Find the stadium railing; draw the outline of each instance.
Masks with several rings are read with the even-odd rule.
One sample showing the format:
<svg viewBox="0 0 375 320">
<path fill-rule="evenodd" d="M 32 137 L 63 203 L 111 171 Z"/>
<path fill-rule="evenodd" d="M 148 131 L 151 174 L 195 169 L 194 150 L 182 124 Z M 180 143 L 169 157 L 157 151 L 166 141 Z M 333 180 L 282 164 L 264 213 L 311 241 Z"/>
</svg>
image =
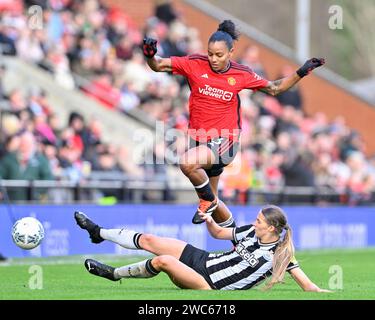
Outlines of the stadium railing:
<svg viewBox="0 0 375 320">
<path fill-rule="evenodd" d="M 148 180 L 133 180 L 125 175 L 121 176 L 116 179 L 98 180 L 85 180 L 76 182 L 63 180 L 36 180 L 32 181 L 24 180 L 0 180 L 0 193 L 6 193 L 12 203 L 82 203 L 97 203 L 104 199 L 109 198 L 115 199 L 115 203 L 162 203 L 166 202 L 177 203 L 196 203 L 196 195 L 190 186 L 180 184 L 178 180 L 168 180 L 161 176 Z M 350 204 L 357 205 L 362 204 L 371 205 L 375 204 L 375 192 L 367 196 L 366 201 L 361 201 L 360 195 L 351 194 L 347 192 L 338 192 L 327 187 L 298 187 L 287 186 L 278 188 L 251 188 L 244 191 L 235 190 L 234 195 L 226 197 L 221 189 L 219 197 L 230 204 L 258 204 L 271 203 L 283 205 L 288 204 L 325 204 L 333 205 Z M 27 196 L 23 199 L 13 200 L 10 195 L 17 190 L 23 190 Z M 358 199 L 351 203 L 351 199 Z M 40 197 L 40 193 L 45 195 Z"/>
</svg>

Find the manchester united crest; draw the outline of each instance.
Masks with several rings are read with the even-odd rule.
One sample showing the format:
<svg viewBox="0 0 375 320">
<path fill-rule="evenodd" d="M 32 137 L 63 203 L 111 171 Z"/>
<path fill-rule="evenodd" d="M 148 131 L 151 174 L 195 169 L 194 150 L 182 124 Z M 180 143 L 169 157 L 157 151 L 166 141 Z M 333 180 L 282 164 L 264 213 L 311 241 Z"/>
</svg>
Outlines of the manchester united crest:
<svg viewBox="0 0 375 320">
<path fill-rule="evenodd" d="M 233 86 L 237 83 L 236 82 L 235 78 L 231 77 L 229 77 L 228 80 L 229 85 Z"/>
</svg>

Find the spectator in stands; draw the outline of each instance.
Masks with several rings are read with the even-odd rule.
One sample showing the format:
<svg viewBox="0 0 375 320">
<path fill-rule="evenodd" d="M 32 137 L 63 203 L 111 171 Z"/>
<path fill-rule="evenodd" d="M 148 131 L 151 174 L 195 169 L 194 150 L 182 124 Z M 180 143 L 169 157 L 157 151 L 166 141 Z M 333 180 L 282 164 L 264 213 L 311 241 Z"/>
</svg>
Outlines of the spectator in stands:
<svg viewBox="0 0 375 320">
<path fill-rule="evenodd" d="M 128 111 L 137 108 L 140 104 L 140 100 L 139 95 L 136 94 L 134 89 L 134 85 L 131 81 L 130 83 L 124 83 L 121 88 L 121 99 L 118 108 L 126 113 Z"/>
<path fill-rule="evenodd" d="M 107 148 L 100 153 L 99 152 L 98 158 L 98 162 L 97 164 L 93 166 L 93 170 L 101 171 L 109 173 L 109 172 L 114 173 L 118 177 L 121 175 L 122 171 L 117 162 L 116 158 L 108 148 Z"/>
<path fill-rule="evenodd" d="M 183 56 L 187 54 L 187 50 L 188 46 L 187 41 L 187 32 L 188 30 L 185 25 L 178 21 L 176 21 L 171 24 L 169 29 L 168 36 L 160 45 L 163 49 L 163 54 L 165 57 L 176 56 Z"/>
<path fill-rule="evenodd" d="M 4 25 L 2 21 L 0 23 L 0 52 L 4 55 L 16 56 L 17 52 L 16 47 L 16 43 L 14 38 L 10 36 L 11 32 L 10 28 L 8 26 Z"/>
<path fill-rule="evenodd" d="M 282 164 L 283 164 L 285 155 L 280 149 L 276 149 L 272 151 L 271 155 L 263 166 L 264 173 L 265 179 L 265 187 L 270 190 L 277 190 L 284 186 L 284 179 L 281 168 Z"/>
<path fill-rule="evenodd" d="M 42 44 L 36 35 L 37 31 L 33 31 L 27 28 L 26 28 L 21 31 L 21 34 L 17 41 L 16 45 L 17 49 L 17 54 L 20 58 L 25 60 L 25 61 L 37 64 L 37 63 L 41 62 L 44 57 L 44 53 L 43 51 Z"/>
<path fill-rule="evenodd" d="M 375 180 L 373 175 L 370 170 L 369 166 L 364 156 L 361 152 L 357 151 L 353 151 L 348 154 L 346 162 L 350 169 L 351 174 L 348 181 L 347 188 L 349 198 L 348 201 L 350 205 L 362 204 L 367 203 L 371 198 L 371 191 L 375 189 Z"/>
<path fill-rule="evenodd" d="M 315 186 L 314 175 L 311 169 L 309 161 L 305 153 L 301 153 L 300 146 L 296 145 L 292 140 L 291 134 L 286 131 L 282 131 L 277 137 L 277 146 L 284 155 L 284 160 L 281 169 L 285 178 L 285 186 Z"/>
<path fill-rule="evenodd" d="M 62 131 L 62 144 L 58 150 L 58 157 L 60 164 L 62 168 L 62 178 L 74 182 L 79 182 L 84 178 L 82 154 L 82 150 L 80 146 L 74 143 L 73 136 L 74 135 L 71 128 L 67 128 Z"/>
<path fill-rule="evenodd" d="M 48 141 L 44 141 L 42 145 L 42 150 L 49 163 L 49 164 L 53 177 L 57 179 L 58 178 L 60 179 L 63 175 L 63 170 L 60 164 L 60 162 L 57 156 L 58 150 L 56 146 L 52 144 Z"/>
<path fill-rule="evenodd" d="M 276 122 L 274 118 L 271 116 L 269 116 L 264 115 L 259 117 L 255 123 L 255 127 L 256 131 L 254 134 L 253 139 L 253 145 L 257 145 L 255 144 L 261 145 L 263 150 L 269 154 L 271 154 L 276 148 L 276 144 L 273 138 L 273 133 L 275 126 Z"/>
<path fill-rule="evenodd" d="M 34 130 L 34 134 L 38 141 L 41 142 L 47 142 L 53 145 L 57 144 L 57 139 L 53 130 L 48 123 L 46 114 L 42 112 L 38 112 L 38 113 L 34 115 L 33 120 Z"/>
<path fill-rule="evenodd" d="M 155 17 L 152 17 L 147 20 L 146 29 L 145 33 L 149 34 L 158 39 L 159 43 L 160 55 L 163 57 L 167 57 L 167 52 L 169 48 L 169 43 L 167 42 L 169 35 L 169 28 L 167 24 L 161 20 L 160 20 Z"/>
<path fill-rule="evenodd" d="M 70 143 L 72 147 L 78 149 L 83 155 L 84 148 L 85 148 L 82 135 L 84 134 L 85 128 L 84 118 L 83 117 L 80 113 L 76 112 L 71 112 L 69 116 L 68 123 L 68 128 L 72 128 L 72 135 L 69 140 L 69 145 Z"/>
<path fill-rule="evenodd" d="M 295 122 L 295 115 L 296 111 L 293 107 L 288 105 L 289 106 L 284 106 L 279 117 L 276 118 L 276 123 L 274 129 L 274 133 L 276 136 L 281 132 L 287 132 L 291 134 L 292 135 L 300 134 L 300 130 L 298 126 Z"/>
<path fill-rule="evenodd" d="M 11 112 L 21 118 L 21 114 L 23 111 L 27 111 L 28 108 L 27 101 L 24 94 L 21 90 L 20 88 L 15 88 L 9 93 L 8 98 L 10 110 Z"/>
<path fill-rule="evenodd" d="M 117 44 L 115 48 L 116 52 L 116 57 L 120 59 L 125 61 L 130 60 L 133 56 L 133 52 L 135 49 L 135 44 L 133 43 L 131 38 L 125 35 L 123 36 L 122 36 L 118 44 Z"/>
<path fill-rule="evenodd" d="M 5 95 L 3 80 L 7 69 L 5 65 L 4 64 L 0 64 L 0 101 L 6 98 L 6 93 Z"/>
<path fill-rule="evenodd" d="M 2 160 L 4 156 L 9 154 L 10 153 L 16 153 L 19 148 L 20 140 L 19 136 L 18 131 L 10 134 L 6 134 L 6 138 L 4 142 L 5 150 L 4 149 L 5 153 L 3 154 L 2 155 L 1 160 Z M 1 176 L 1 177 L 5 176 L 5 173 Z M 12 131 L 7 131 L 10 132 Z"/>
<path fill-rule="evenodd" d="M 164 183 L 164 187 L 162 199 L 158 199 L 152 194 L 154 193 L 145 191 L 143 197 L 144 200 L 156 200 L 171 201 L 175 199 L 174 191 L 170 187 L 167 177 L 168 173 L 167 171 L 168 169 L 166 165 L 167 160 L 165 152 L 167 150 L 165 141 L 158 141 L 154 149 L 149 151 L 152 153 L 151 157 L 145 157 L 152 161 L 146 161 L 143 165 L 144 173 L 144 177 L 146 181 L 150 181 L 155 180 Z"/>
<path fill-rule="evenodd" d="M 264 78 L 266 78 L 267 77 L 263 66 L 261 62 L 260 61 L 260 55 L 259 48 L 256 46 L 253 45 L 246 47 L 239 60 L 239 64 L 240 63 L 247 66 L 259 75 Z M 284 78 L 287 75 L 283 75 Z M 288 75 L 292 73 L 291 71 Z"/>
<path fill-rule="evenodd" d="M 51 108 L 51 106 L 48 100 L 47 94 L 44 90 L 40 89 L 37 89 L 37 91 L 33 98 L 34 98 L 36 103 L 38 103 L 41 107 L 44 114 L 46 114 L 47 118 L 51 116 L 53 112 Z"/>
<path fill-rule="evenodd" d="M 333 179 L 333 175 L 331 173 L 331 167 L 333 162 L 330 154 L 325 152 L 326 153 L 321 153 L 315 157 L 313 161 L 312 168 L 314 173 L 316 185 L 318 186 L 322 186 L 327 187 L 333 190 L 335 189 L 335 183 Z"/>
<path fill-rule="evenodd" d="M 102 129 L 101 122 L 96 118 L 91 118 L 87 127 L 86 126 L 82 129 L 81 134 L 82 141 L 84 146 L 83 157 L 84 159 L 94 163 L 97 155 L 96 147 L 101 144 L 102 134 Z"/>
<path fill-rule="evenodd" d="M 45 156 L 37 151 L 37 146 L 35 138 L 31 132 L 26 131 L 17 136 L 13 136 L 8 139 L 7 145 L 7 152 L 0 162 L 0 176 L 2 179 L 23 180 L 52 180 L 53 178 L 48 161 Z M 9 190 L 9 198 L 12 200 L 27 200 L 27 193 L 25 189 Z M 36 200 L 41 200 L 45 194 L 40 189 L 36 193 Z"/>
<path fill-rule="evenodd" d="M 364 151 L 364 146 L 363 141 L 358 132 L 357 132 L 353 130 L 343 137 L 339 144 L 340 146 L 340 158 L 345 161 L 348 157 L 350 153 L 357 151 L 362 152 Z"/>
<path fill-rule="evenodd" d="M 138 51 L 135 51 L 131 60 L 128 60 L 124 65 L 123 75 L 123 79 L 129 84 L 131 83 L 133 89 L 135 93 L 139 93 L 146 90 L 147 85 L 152 81 L 149 70 L 144 63 L 142 52 Z"/>
<path fill-rule="evenodd" d="M 0 135 L 0 159 L 3 157 L 6 152 L 7 147 L 6 145 L 9 138 L 17 134 L 21 129 L 21 123 L 17 116 L 14 116 L 16 115 L 10 113 L 4 112 L 1 116 L 0 122 L 1 120 L 0 127 L 1 128 Z"/>
<path fill-rule="evenodd" d="M 254 150 L 248 149 L 242 151 L 227 168 L 223 173 L 220 188 L 220 196 L 225 202 L 229 201 L 240 204 L 245 204 L 247 200 L 247 191 L 253 187 L 253 180 L 255 176 L 256 167 L 255 162 L 255 158 L 256 156 Z"/>
<path fill-rule="evenodd" d="M 83 91 L 89 96 L 94 98 L 110 109 L 115 109 L 119 105 L 121 98 L 121 93 L 119 89 L 113 86 L 113 76 L 109 73 L 102 73 L 95 77 L 92 82 L 87 85 L 83 87 Z"/>
<path fill-rule="evenodd" d="M 43 61 L 41 61 L 39 65 L 43 68 L 52 73 L 57 84 L 67 89 L 72 90 L 75 86 L 73 77 L 71 73 L 68 57 L 67 56 L 65 50 L 61 44 L 57 45 L 53 45 L 48 51 L 46 56 Z"/>
<path fill-rule="evenodd" d="M 170 0 L 156 0 L 155 3 L 155 16 L 159 19 L 164 22 L 168 25 L 175 21 L 176 20 L 178 16 Z"/>
<path fill-rule="evenodd" d="M 141 180 L 145 178 L 145 175 L 143 167 L 134 163 L 133 161 L 129 161 L 129 157 L 131 157 L 132 156 L 130 152 L 126 146 L 124 145 L 118 147 L 116 155 L 118 163 L 121 169 L 126 175 L 130 177 L 130 179 L 141 179 Z"/>
<path fill-rule="evenodd" d="M 61 122 L 61 119 L 57 113 L 54 113 L 52 112 L 48 114 L 47 121 L 49 126 L 53 132 L 56 138 L 56 146 L 59 146 L 61 141 L 61 132 L 62 130 L 60 122 Z"/>
</svg>

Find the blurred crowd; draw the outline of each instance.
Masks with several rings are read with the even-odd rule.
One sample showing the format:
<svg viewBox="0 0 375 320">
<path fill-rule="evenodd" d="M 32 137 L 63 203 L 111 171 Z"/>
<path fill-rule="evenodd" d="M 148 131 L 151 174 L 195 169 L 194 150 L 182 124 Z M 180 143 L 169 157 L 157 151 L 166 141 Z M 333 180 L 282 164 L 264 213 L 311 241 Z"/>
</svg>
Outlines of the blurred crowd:
<svg viewBox="0 0 375 320">
<path fill-rule="evenodd" d="M 164 73 L 154 73 L 146 64 L 140 48 L 144 35 L 158 39 L 158 55 L 165 57 L 174 55 L 181 56 L 194 53 L 205 53 L 205 46 L 200 40 L 199 30 L 187 26 L 181 13 L 175 10 L 169 1 L 155 1 L 154 15 L 147 20 L 143 29 L 138 28 L 127 14 L 116 8 L 108 8 L 99 0 L 76 1 L 72 0 L 37 0 L 19 1 L 15 0 L 7 9 L 5 4 L 1 7 L 0 44 L 3 55 L 16 55 L 26 61 L 37 65 L 53 74 L 57 83 L 68 89 L 78 88 L 101 103 L 112 112 L 126 113 L 132 110 L 140 110 L 153 119 L 161 121 L 171 128 L 187 131 L 189 87 L 184 79 Z M 369 158 L 365 156 L 365 146 L 359 134 L 348 127 L 341 116 L 330 122 L 323 113 L 306 115 L 300 89 L 296 86 L 290 90 L 276 97 L 271 97 L 260 92 L 243 91 L 240 96 L 243 119 L 241 149 L 234 162 L 224 172 L 220 186 L 223 198 L 237 202 L 246 201 L 241 195 L 252 189 L 277 190 L 285 186 L 323 187 L 341 194 L 339 202 L 357 205 L 374 201 L 375 183 L 375 157 Z M 118 148 L 101 143 L 100 122 L 96 119 L 84 119 L 78 112 L 70 115 L 68 123 L 61 128 L 59 120 L 48 103 L 44 92 L 31 92 L 26 96 L 20 88 L 8 93 L 4 92 L 0 77 L 0 100 L 8 106 L 2 116 L 2 130 L 0 176 L 4 179 L 65 179 L 77 181 L 89 176 L 91 171 L 110 171 L 130 174 L 139 178 L 166 173 L 165 165 L 131 166 L 124 160 L 130 151 L 123 147 Z M 237 60 L 267 79 L 257 47 L 251 46 L 242 51 Z M 30 18 L 26 9 L 35 4 L 43 8 L 43 29 L 29 29 Z M 163 157 L 169 146 L 166 141 L 153 151 L 155 158 Z M 280 77 L 290 74 L 295 70 L 285 65 L 280 71 Z M 181 152 L 186 148 L 186 139 L 181 138 L 177 143 L 177 149 Z M 7 72 L 3 67 L 1 73 Z"/>
</svg>

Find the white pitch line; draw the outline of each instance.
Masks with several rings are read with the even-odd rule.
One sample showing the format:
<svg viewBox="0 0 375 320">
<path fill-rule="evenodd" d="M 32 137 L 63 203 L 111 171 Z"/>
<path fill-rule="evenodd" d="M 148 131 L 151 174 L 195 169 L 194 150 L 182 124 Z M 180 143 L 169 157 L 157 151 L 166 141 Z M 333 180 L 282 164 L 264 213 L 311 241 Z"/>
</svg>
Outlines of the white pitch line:
<svg viewBox="0 0 375 320">
<path fill-rule="evenodd" d="M 130 259 L 136 261 L 142 259 L 142 257 L 135 258 L 130 256 L 129 257 L 125 256 L 119 257 L 118 256 L 114 257 L 108 257 L 99 256 L 101 257 L 90 255 L 82 256 L 82 258 L 78 258 L 74 259 L 70 258 L 64 259 L 66 258 L 59 258 L 53 259 L 53 258 L 46 260 L 41 260 L 30 258 L 30 260 L 22 259 L 22 261 L 12 260 L 5 261 L 0 263 L 0 267 L 24 266 L 27 265 L 59 265 L 64 264 L 66 265 L 83 264 L 84 260 L 89 258 L 98 260 L 102 262 L 115 262 L 115 263 Z"/>
</svg>

